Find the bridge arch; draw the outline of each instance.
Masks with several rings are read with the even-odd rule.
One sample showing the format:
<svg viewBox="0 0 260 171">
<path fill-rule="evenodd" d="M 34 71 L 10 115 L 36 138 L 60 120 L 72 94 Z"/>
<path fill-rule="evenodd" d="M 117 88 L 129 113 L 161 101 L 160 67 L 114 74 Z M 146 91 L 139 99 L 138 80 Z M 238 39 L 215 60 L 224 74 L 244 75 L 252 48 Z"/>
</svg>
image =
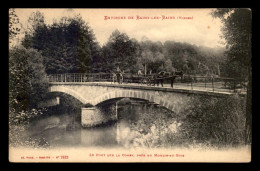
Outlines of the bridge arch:
<svg viewBox="0 0 260 171">
<path fill-rule="evenodd" d="M 140 99 L 147 100 L 151 102 L 153 102 L 162 106 L 172 111 L 174 111 L 173 104 L 172 106 L 171 102 L 164 99 L 151 93 L 147 92 L 130 90 L 120 90 L 122 91 L 117 91 L 109 92 L 95 98 L 93 102 L 91 103 L 94 107 L 95 106 L 103 102 L 111 99 L 120 98 L 135 98 Z"/>
<path fill-rule="evenodd" d="M 50 86 L 49 92 L 61 92 L 72 96 L 78 100 L 82 103 L 85 104 L 89 103 L 89 101 L 87 100 L 82 96 L 78 93 L 72 89 L 66 87 L 60 86 L 52 86 L 51 88 Z"/>
<path fill-rule="evenodd" d="M 172 111 L 177 113 L 182 110 L 189 98 L 188 96 L 178 93 L 167 92 L 167 93 L 160 91 L 153 91 L 140 89 L 125 89 L 114 87 L 110 87 L 91 85 L 53 85 L 49 87 L 49 92 L 60 92 L 68 94 L 72 96 L 78 100 L 82 103 L 86 105 L 87 104 L 91 106 L 95 106 L 103 102 L 111 99 L 122 98 L 133 98 L 146 100 L 160 105 Z"/>
</svg>

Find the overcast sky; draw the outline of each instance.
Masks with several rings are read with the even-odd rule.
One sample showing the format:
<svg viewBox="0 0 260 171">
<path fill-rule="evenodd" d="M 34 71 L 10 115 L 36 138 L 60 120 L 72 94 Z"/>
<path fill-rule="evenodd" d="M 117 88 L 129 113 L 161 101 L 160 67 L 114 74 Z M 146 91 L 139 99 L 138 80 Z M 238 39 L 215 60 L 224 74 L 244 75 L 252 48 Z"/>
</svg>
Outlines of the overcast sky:
<svg viewBox="0 0 260 171">
<path fill-rule="evenodd" d="M 224 46 L 219 43 L 225 41 L 220 38 L 221 21 L 217 19 L 213 19 L 210 13 L 212 9 L 16 9 L 16 13 L 24 26 L 27 20 L 32 12 L 39 11 L 44 14 L 46 24 L 52 24 L 54 19 L 58 20 L 63 16 L 72 16 L 79 13 L 85 21 L 89 23 L 95 34 L 97 41 L 102 45 L 106 43 L 112 32 L 116 29 L 127 34 L 130 38 L 134 38 L 140 41 L 145 36 L 152 41 L 160 41 L 163 43 L 167 40 L 172 40 L 178 42 L 185 42 L 193 44 L 211 47 Z M 105 16 L 114 17 L 124 17 L 127 19 L 116 19 L 104 20 Z M 162 15 L 169 17 L 175 17 L 175 19 L 166 19 L 162 20 Z M 141 19 L 137 20 L 137 15 L 143 17 L 150 18 L 148 19 Z M 192 19 L 179 19 L 176 17 L 192 17 Z M 133 19 L 128 19 L 129 15 L 133 17 Z M 159 19 L 151 19 L 154 17 L 159 17 Z"/>
</svg>

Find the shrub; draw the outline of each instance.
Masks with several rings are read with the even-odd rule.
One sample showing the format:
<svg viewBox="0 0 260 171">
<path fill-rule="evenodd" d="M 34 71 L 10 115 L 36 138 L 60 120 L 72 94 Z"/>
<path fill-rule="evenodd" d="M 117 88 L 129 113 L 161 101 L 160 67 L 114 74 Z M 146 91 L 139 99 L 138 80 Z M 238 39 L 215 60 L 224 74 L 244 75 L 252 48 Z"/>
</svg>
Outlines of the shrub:
<svg viewBox="0 0 260 171">
<path fill-rule="evenodd" d="M 233 96 L 220 98 L 214 97 L 193 97 L 188 110 L 186 110 L 186 116 L 183 120 L 181 127 L 182 134 L 191 142 L 202 143 L 213 145 L 221 146 L 228 145 L 240 145 L 244 143 L 245 123 L 245 99 L 240 97 L 237 95 L 231 95 Z"/>
</svg>

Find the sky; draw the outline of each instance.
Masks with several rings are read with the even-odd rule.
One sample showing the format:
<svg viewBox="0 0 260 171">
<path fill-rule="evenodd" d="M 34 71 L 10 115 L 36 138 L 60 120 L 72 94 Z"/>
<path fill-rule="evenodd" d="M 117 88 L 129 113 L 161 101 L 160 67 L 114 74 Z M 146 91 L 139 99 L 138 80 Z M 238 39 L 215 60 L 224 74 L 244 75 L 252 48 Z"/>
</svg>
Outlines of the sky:
<svg viewBox="0 0 260 171">
<path fill-rule="evenodd" d="M 152 41 L 161 41 L 163 44 L 166 40 L 170 40 L 178 42 L 185 42 L 199 46 L 216 47 L 221 47 L 225 46 L 219 42 L 224 42 L 224 40 L 220 38 L 222 24 L 219 19 L 215 19 L 209 14 L 212 9 L 15 9 L 16 13 L 19 18 L 20 22 L 23 26 L 26 26 L 27 21 L 32 12 L 39 11 L 44 14 L 46 24 L 52 24 L 54 20 L 60 21 L 58 20 L 64 16 L 72 16 L 78 14 L 80 14 L 93 30 L 94 33 L 97 40 L 101 46 L 105 44 L 113 31 L 117 29 L 121 32 L 127 34 L 130 38 L 134 38 L 140 41 L 145 37 Z M 105 16 L 110 17 L 110 19 L 105 20 Z M 163 15 L 167 17 L 167 19 L 163 19 Z M 184 19 L 188 17 L 190 19 Z"/>
</svg>

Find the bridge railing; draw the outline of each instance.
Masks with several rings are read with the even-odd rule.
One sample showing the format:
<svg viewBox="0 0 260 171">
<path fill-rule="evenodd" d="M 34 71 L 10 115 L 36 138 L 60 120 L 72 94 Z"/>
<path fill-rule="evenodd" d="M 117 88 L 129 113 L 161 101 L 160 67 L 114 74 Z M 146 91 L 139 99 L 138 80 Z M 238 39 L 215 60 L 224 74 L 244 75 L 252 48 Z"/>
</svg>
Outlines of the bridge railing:
<svg viewBox="0 0 260 171">
<path fill-rule="evenodd" d="M 102 73 L 86 73 L 88 74 L 82 73 L 69 73 L 65 74 L 56 74 L 48 75 L 47 77 L 49 82 L 105 82 L 109 81 L 109 83 L 112 79 L 112 74 Z"/>
<path fill-rule="evenodd" d="M 235 91 L 239 91 L 241 92 L 245 90 L 247 83 L 246 81 L 239 79 L 230 78 L 202 76 L 192 75 L 185 75 L 181 76 L 178 76 L 175 78 L 173 86 L 185 87 L 187 89 L 203 89 L 209 91 L 226 91 L 230 92 Z M 47 76 L 49 82 L 106 82 L 117 83 L 117 78 L 113 74 L 105 73 L 68 73 L 66 74 L 54 74 Z M 154 86 L 162 86 L 160 81 L 162 78 L 158 78 L 155 74 L 145 75 L 147 76 L 143 75 L 131 74 L 128 73 L 123 75 L 120 79 L 120 83 L 128 84 L 131 83 L 135 83 L 143 85 Z M 171 83 L 170 75 L 163 78 L 163 85 L 167 84 L 167 85 Z"/>
<path fill-rule="evenodd" d="M 190 87 L 190 89 L 202 88 L 208 90 L 212 91 L 216 91 L 241 92 L 245 91 L 247 86 L 247 82 L 245 80 L 239 79 L 229 78 L 209 76 L 203 76 L 189 75 L 185 75 L 182 77 L 177 77 L 174 83 L 178 85 L 179 84 L 185 84 Z"/>
</svg>

